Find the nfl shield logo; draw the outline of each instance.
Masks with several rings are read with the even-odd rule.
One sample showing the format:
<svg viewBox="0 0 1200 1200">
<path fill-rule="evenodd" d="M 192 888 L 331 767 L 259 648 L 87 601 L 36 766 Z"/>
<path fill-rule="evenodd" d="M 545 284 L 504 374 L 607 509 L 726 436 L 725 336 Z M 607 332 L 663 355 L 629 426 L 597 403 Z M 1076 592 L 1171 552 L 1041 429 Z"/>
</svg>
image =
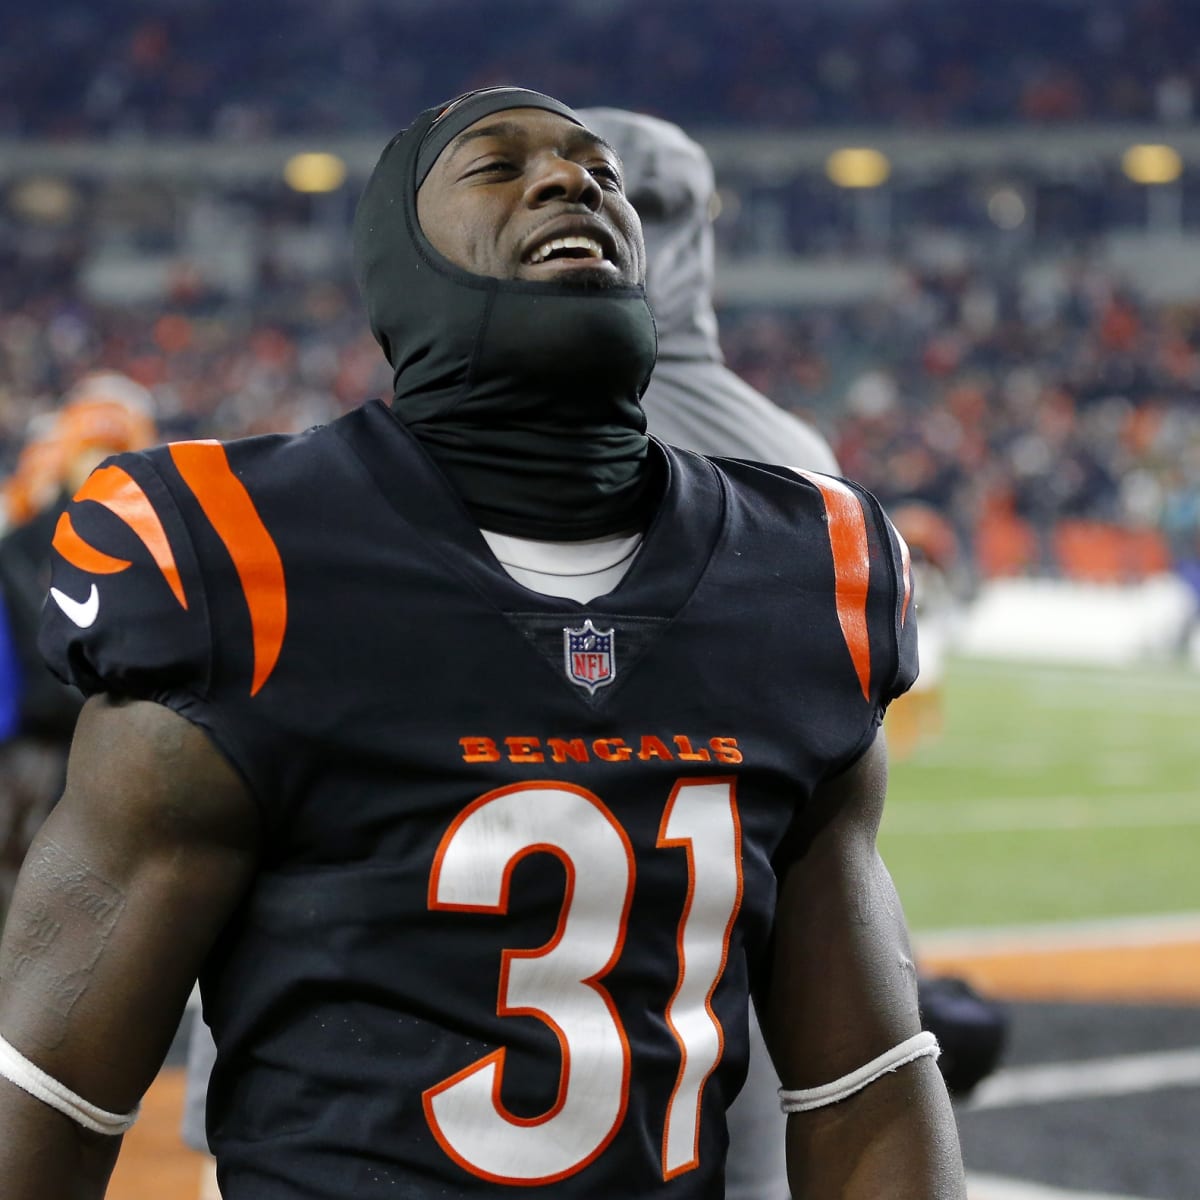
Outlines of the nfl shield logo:
<svg viewBox="0 0 1200 1200">
<path fill-rule="evenodd" d="M 597 688 L 610 684 L 615 676 L 615 653 L 614 630 L 598 631 L 589 617 L 580 628 L 564 628 L 564 649 L 566 674 L 569 679 L 594 694 Z"/>
</svg>

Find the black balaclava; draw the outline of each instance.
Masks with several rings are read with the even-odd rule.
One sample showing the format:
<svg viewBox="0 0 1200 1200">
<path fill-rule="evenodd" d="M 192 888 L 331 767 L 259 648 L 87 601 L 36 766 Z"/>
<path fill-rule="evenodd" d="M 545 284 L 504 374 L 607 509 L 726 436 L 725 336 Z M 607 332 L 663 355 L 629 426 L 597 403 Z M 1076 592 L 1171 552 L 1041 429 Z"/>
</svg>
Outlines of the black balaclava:
<svg viewBox="0 0 1200 1200">
<path fill-rule="evenodd" d="M 482 527 L 511 535 L 552 540 L 581 540 L 641 526 L 651 503 L 644 415 L 639 402 L 656 359 L 656 334 L 643 287 L 594 288 L 482 277 L 451 264 L 425 238 L 416 216 L 416 192 L 441 151 L 466 128 L 493 112 L 525 107 L 549 110 L 584 125 L 570 109 L 548 96 L 518 88 L 494 88 L 472 93 L 422 114 L 386 147 L 359 202 L 354 225 L 355 266 L 373 332 L 394 369 L 394 411 L 438 464 Z"/>
</svg>

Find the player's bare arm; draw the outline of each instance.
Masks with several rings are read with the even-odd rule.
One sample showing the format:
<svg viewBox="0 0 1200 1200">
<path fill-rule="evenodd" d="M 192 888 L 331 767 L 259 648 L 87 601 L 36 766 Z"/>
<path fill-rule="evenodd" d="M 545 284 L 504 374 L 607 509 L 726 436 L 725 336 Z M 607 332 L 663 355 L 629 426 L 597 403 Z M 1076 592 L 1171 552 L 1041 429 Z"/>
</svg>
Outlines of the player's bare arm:
<svg viewBox="0 0 1200 1200">
<path fill-rule="evenodd" d="M 846 1078 L 920 1034 L 915 970 L 900 904 L 889 875 L 875 848 L 887 777 L 885 743 L 883 736 L 846 772 L 824 785 L 813 799 L 811 841 L 783 879 L 779 898 L 776 952 L 765 1030 L 785 1090 L 813 1096 L 814 1090 Z M 963 1200 L 965 1185 L 954 1117 L 934 1057 L 925 1054 L 887 1072 L 840 1101 L 793 1113 L 788 1120 L 788 1174 L 793 1193 L 821 1200 Z"/>
<path fill-rule="evenodd" d="M 257 834 L 255 808 L 239 776 L 199 729 L 164 706 L 138 701 L 119 702 L 100 696 L 86 704 L 73 744 L 65 794 L 34 843 L 22 871 L 0 948 L 0 1035 L 22 1057 L 75 1097 L 109 1115 L 134 1111 L 165 1056 L 203 957 L 242 893 L 253 867 Z M 122 1139 L 91 1130 L 0 1077 L 0 1172 L 6 1200 L 87 1200 L 102 1197 Z"/>
</svg>

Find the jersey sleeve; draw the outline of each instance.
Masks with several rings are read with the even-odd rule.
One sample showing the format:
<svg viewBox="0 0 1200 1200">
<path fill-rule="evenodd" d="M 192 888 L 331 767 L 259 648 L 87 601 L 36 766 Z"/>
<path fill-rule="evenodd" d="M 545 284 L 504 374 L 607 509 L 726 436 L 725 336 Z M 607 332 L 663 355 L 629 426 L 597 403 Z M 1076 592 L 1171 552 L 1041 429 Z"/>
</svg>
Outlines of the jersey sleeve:
<svg viewBox="0 0 1200 1200">
<path fill-rule="evenodd" d="M 834 593 L 838 622 L 863 700 L 871 706 L 876 720 L 881 720 L 889 702 L 910 689 L 918 674 L 917 632 L 909 553 L 906 544 L 873 494 L 852 481 L 792 468 L 820 492 L 833 570 Z"/>
<path fill-rule="evenodd" d="M 88 696 L 100 692 L 158 701 L 178 708 L 172 697 L 204 695 L 209 685 L 211 650 L 205 596 L 189 533 L 169 491 L 148 455 L 134 454 L 108 459 L 90 476 L 59 519 L 52 537 L 50 586 L 42 610 L 38 647 L 53 673 Z"/>
<path fill-rule="evenodd" d="M 863 494 L 869 523 L 875 524 L 879 545 L 877 554 L 878 572 L 887 582 L 880 600 L 880 624 L 885 626 L 884 637 L 894 646 L 894 668 L 881 677 L 879 699 L 882 708 L 911 688 L 918 676 L 919 664 L 916 604 L 910 554 L 908 546 L 875 497 L 864 490 Z"/>
</svg>

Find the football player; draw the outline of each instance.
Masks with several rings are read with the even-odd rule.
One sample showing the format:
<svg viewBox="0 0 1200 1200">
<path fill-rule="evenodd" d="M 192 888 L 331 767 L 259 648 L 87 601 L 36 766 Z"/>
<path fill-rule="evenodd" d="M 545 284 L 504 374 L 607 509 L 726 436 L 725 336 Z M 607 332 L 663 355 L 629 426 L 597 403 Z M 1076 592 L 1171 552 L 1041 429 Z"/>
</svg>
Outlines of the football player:
<svg viewBox="0 0 1200 1200">
<path fill-rule="evenodd" d="M 619 109 L 581 109 L 580 118 L 611 145 L 621 160 L 627 194 L 641 220 L 646 248 L 646 294 L 655 318 L 659 355 L 642 402 L 650 434 L 676 446 L 706 454 L 779 462 L 829 474 L 838 474 L 834 453 L 820 434 L 758 393 L 724 365 L 713 306 L 714 258 L 712 218 L 716 189 L 712 165 L 702 147 L 671 122 Z M 772 1200 L 785 1194 L 782 1126 L 772 1073 L 757 1022 L 751 1015 L 752 1077 L 763 1076 L 762 1086 L 744 1088 L 730 1115 L 732 1133 L 726 1200 Z M 191 1029 L 183 1137 L 193 1149 L 207 1150 L 204 1110 L 207 1080 L 215 1054 L 208 1028 L 196 1020 Z"/>
<path fill-rule="evenodd" d="M 101 1196 L 119 1141 L 164 1053 L 197 972 L 218 1049 L 207 1112 L 225 1200 L 383 1196 L 720 1197 L 727 1107 L 746 1073 L 748 1000 L 756 990 L 782 1082 L 792 1188 L 814 1197 L 963 1198 L 961 1155 L 932 1037 L 919 1029 L 914 974 L 899 903 L 874 847 L 887 776 L 881 715 L 915 677 L 915 633 L 903 544 L 870 494 L 825 474 L 707 459 L 648 439 L 639 400 L 655 358 L 641 235 L 616 156 L 570 108 L 537 93 L 501 87 L 426 112 L 385 148 L 355 218 L 356 261 L 373 329 L 394 369 L 394 397 L 304 434 L 176 445 L 107 461 L 83 486 L 55 533 L 56 567 L 41 643 L 54 668 L 88 694 L 64 794 L 27 859 L 0 954 L 0 1168 L 10 1197 Z"/>
</svg>

